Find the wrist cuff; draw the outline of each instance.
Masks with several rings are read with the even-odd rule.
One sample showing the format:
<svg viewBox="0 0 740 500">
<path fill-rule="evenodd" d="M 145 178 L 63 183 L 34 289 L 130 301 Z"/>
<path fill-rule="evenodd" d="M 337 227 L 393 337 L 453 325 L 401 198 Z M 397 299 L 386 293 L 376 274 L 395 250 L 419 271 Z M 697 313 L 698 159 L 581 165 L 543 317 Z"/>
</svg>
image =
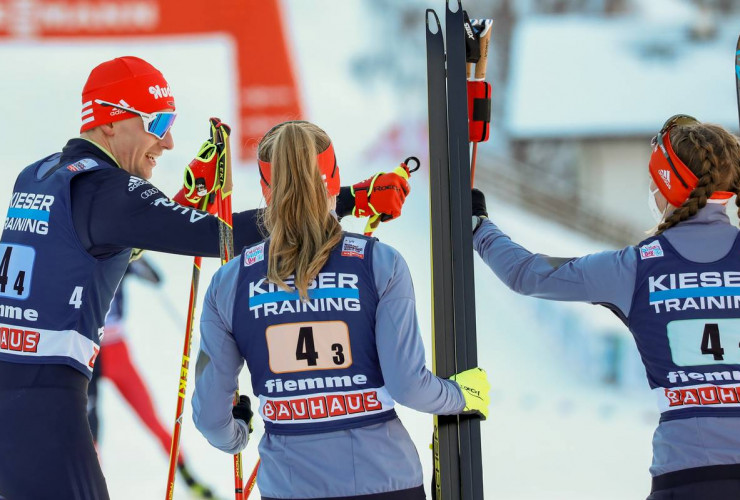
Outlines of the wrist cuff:
<svg viewBox="0 0 740 500">
<path fill-rule="evenodd" d="M 340 221 L 343 216 L 351 215 L 355 207 L 355 201 L 354 197 L 352 193 L 352 188 L 348 186 L 346 187 L 341 187 L 339 195 L 337 197 L 336 212 Z"/>
</svg>

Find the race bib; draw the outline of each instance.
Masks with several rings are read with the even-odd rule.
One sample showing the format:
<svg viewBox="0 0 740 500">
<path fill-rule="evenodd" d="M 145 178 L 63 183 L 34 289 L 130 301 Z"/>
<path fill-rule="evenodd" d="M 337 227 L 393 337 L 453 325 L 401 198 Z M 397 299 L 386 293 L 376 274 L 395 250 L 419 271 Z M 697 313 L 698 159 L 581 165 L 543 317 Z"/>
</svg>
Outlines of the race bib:
<svg viewBox="0 0 740 500">
<path fill-rule="evenodd" d="M 30 295 L 30 287 L 35 256 L 35 249 L 31 247 L 23 245 L 0 243 L 0 297 L 23 300 Z"/>
<path fill-rule="evenodd" d="M 667 333 L 673 362 L 679 366 L 688 366 L 718 364 L 740 364 L 740 319 L 732 318 L 730 319 L 701 319 L 670 321 L 667 326 Z"/>
<path fill-rule="evenodd" d="M 334 369 L 342 369 L 351 366 L 352 359 L 349 332 L 347 324 L 342 321 L 315 321 L 283 324 L 270 326 L 266 331 L 270 368 L 273 373 L 286 373 L 304 371 Z"/>
</svg>

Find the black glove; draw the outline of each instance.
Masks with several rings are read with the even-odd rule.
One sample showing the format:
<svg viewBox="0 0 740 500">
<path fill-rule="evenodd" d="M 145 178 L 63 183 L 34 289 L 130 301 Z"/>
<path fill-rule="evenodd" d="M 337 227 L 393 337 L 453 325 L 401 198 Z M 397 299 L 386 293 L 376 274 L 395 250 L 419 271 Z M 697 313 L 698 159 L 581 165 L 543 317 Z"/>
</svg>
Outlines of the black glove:
<svg viewBox="0 0 740 500">
<path fill-rule="evenodd" d="M 238 404 L 234 405 L 232 409 L 232 414 L 235 419 L 240 419 L 247 423 L 249 428 L 249 432 L 251 433 L 253 429 L 252 428 L 251 420 L 253 416 L 253 413 L 251 409 L 251 403 L 249 397 L 245 395 L 240 395 Z"/>
<path fill-rule="evenodd" d="M 473 188 L 471 193 L 472 201 L 472 215 L 480 217 L 488 217 L 485 198 L 484 194 L 479 189 Z"/>
</svg>

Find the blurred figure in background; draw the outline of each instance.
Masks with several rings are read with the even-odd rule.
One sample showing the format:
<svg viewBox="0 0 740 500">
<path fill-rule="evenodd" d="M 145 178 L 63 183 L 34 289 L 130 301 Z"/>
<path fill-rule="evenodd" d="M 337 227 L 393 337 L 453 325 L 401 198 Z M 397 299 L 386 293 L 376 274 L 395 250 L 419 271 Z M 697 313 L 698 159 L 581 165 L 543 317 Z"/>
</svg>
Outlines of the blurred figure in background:
<svg viewBox="0 0 740 500">
<path fill-rule="evenodd" d="M 100 400 L 99 385 L 100 378 L 106 378 L 114 385 L 150 432 L 155 436 L 167 456 L 171 451 L 172 436 L 158 416 L 150 393 L 131 357 L 126 339 L 125 316 L 126 309 L 124 283 L 129 276 L 134 276 L 157 286 L 162 282 L 159 274 L 144 256 L 131 262 L 115 294 L 105 322 L 104 336 L 101 340 L 101 347 L 91 380 L 88 386 L 88 417 L 94 441 L 100 455 L 98 436 L 101 422 L 98 410 L 98 404 Z M 212 490 L 195 479 L 186 464 L 182 450 L 178 458 L 178 469 L 182 478 L 186 482 L 192 493 L 203 498 L 213 498 Z"/>
<path fill-rule="evenodd" d="M 285 122 L 271 129 L 259 143 L 258 152 L 263 191 L 268 204 L 263 218 L 270 238 L 248 248 L 216 273 L 207 291 L 201 321 L 201 346 L 196 367 L 193 416 L 196 426 L 212 445 L 228 453 L 236 453 L 247 445 L 252 412 L 246 396 L 231 409 L 238 376 L 246 359 L 266 431 L 258 447 L 262 463 L 256 480 L 263 499 L 343 497 L 384 500 L 425 498 L 420 458 L 406 430 L 395 413 L 394 400 L 418 411 L 443 414 L 476 413 L 487 416 L 489 387 L 485 372 L 477 368 L 455 375 L 452 380 L 439 379 L 426 368 L 411 277 L 405 261 L 395 249 L 372 238 L 343 232 L 334 212 L 339 186 L 339 175 L 330 139 L 324 131 L 309 122 Z"/>
<path fill-rule="evenodd" d="M 632 332 L 644 364 L 651 389 L 657 398 L 661 417 L 653 439 L 652 488 L 649 500 L 692 500 L 740 498 L 740 231 L 730 224 L 725 205 L 740 189 L 740 147 L 737 138 L 719 126 L 701 123 L 685 114 L 670 117 L 653 140 L 649 168 L 651 179 L 648 202 L 658 224 L 654 235 L 635 245 L 616 251 L 608 251 L 577 258 L 555 258 L 530 252 L 513 242 L 488 218 L 484 194 L 478 190 L 473 191 L 474 248 L 493 271 L 510 288 L 519 293 L 553 300 L 580 301 L 603 305 L 613 311 Z"/>
</svg>

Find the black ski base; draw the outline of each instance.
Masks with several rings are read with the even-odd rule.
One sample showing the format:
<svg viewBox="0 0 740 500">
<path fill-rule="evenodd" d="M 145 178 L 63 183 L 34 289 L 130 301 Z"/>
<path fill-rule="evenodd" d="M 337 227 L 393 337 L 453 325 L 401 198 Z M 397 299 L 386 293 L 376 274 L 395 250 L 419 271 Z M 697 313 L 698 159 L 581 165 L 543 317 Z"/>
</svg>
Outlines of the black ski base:
<svg viewBox="0 0 740 500">
<path fill-rule="evenodd" d="M 462 6 L 458 0 L 454 12 L 448 0 L 446 8 L 446 47 L 439 20 L 435 12 L 428 8 L 426 23 L 430 159 L 430 187 L 434 331 L 434 369 L 437 376 L 446 377 L 477 366 L 477 350 L 475 312 L 475 293 L 473 271 L 472 219 L 468 127 L 465 41 Z M 480 421 L 476 417 L 458 416 L 437 416 L 435 420 L 433 498 L 438 500 L 483 499 L 483 484 Z"/>
</svg>

